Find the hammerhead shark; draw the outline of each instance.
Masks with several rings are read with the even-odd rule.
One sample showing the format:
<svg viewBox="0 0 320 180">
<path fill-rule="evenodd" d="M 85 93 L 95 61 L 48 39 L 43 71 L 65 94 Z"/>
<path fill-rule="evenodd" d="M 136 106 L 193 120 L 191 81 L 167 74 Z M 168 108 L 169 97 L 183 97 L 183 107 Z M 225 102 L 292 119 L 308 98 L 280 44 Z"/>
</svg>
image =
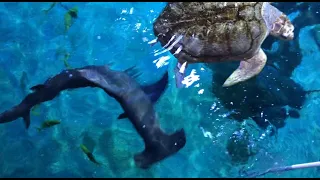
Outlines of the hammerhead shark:
<svg viewBox="0 0 320 180">
<path fill-rule="evenodd" d="M 100 88 L 110 96 L 119 102 L 125 113 L 120 115 L 119 119 L 127 117 L 131 122 L 138 133 L 142 138 L 146 147 L 143 152 L 134 155 L 135 164 L 139 167 L 144 169 L 148 168 L 153 164 L 166 158 L 176 153 L 185 146 L 186 140 L 184 129 L 181 129 L 170 135 L 165 133 L 160 127 L 158 122 L 158 118 L 153 106 L 154 102 L 158 99 L 165 90 L 168 80 L 168 72 L 166 72 L 160 80 L 153 84 L 148 86 L 141 86 L 130 74 L 131 70 L 121 71 L 116 71 L 111 69 L 107 65 L 103 66 L 87 66 L 82 68 L 78 68 L 65 70 L 44 82 L 31 88 L 33 92 L 27 95 L 19 104 L 0 114 L 0 123 L 8 123 L 22 117 L 27 129 L 30 125 L 30 111 L 33 106 L 53 99 L 60 94 L 61 91 L 73 89 L 89 87 L 96 88 Z"/>
</svg>

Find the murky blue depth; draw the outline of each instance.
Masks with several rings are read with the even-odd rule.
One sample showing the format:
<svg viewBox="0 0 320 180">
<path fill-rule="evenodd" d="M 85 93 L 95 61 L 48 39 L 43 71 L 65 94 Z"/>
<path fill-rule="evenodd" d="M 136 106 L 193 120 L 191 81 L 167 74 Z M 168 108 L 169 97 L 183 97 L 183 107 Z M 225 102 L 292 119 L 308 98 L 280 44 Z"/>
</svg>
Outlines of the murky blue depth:
<svg viewBox="0 0 320 180">
<path fill-rule="evenodd" d="M 258 77 L 234 88 L 224 89 L 220 86 L 226 75 L 230 75 L 238 63 L 208 64 L 191 64 L 187 71 L 191 81 L 189 87 L 184 89 L 176 89 L 173 74 L 173 69 L 177 61 L 169 52 L 158 54 L 162 49 L 159 43 L 153 46 L 147 43 L 155 39 L 152 28 L 152 23 L 167 3 L 136 2 L 132 3 L 74 3 L 64 2 L 47 11 L 53 3 L 2 3 L 0 9 L 0 113 L 19 103 L 30 92 L 28 88 L 44 82 L 48 78 L 69 67 L 76 68 L 88 65 L 100 65 L 113 63 L 112 69 L 123 70 L 136 65 L 143 74 L 138 78 L 139 84 L 149 84 L 158 80 L 167 69 L 170 75 L 169 87 L 155 106 L 162 128 L 169 133 L 181 128 L 185 128 L 187 139 L 186 146 L 175 155 L 156 164 L 147 170 L 138 169 L 133 162 L 133 155 L 143 150 L 143 143 L 128 119 L 116 120 L 122 110 L 119 104 L 101 90 L 88 88 L 66 91 L 53 100 L 42 104 L 31 112 L 31 127 L 27 131 L 21 119 L 5 124 L 0 124 L 0 177 L 237 177 L 242 170 L 262 171 L 269 168 L 316 161 L 320 159 L 320 93 L 307 91 L 320 89 L 320 16 L 318 11 L 320 3 L 274 3 L 278 8 L 289 16 L 295 26 L 295 39 L 290 42 L 282 42 L 274 38 L 268 37 L 262 46 L 268 57 L 269 64 Z M 275 174 L 269 174 L 264 177 L 320 177 L 318 167 Z M 80 148 L 81 143 L 86 144 L 96 157 L 104 166 L 97 166 L 88 160 Z M 78 7 L 78 17 L 72 20 L 72 24 L 66 32 L 66 10 L 63 6 L 70 8 Z M 40 132 L 36 129 L 43 121 L 53 119 L 61 120 L 61 124 Z"/>
</svg>

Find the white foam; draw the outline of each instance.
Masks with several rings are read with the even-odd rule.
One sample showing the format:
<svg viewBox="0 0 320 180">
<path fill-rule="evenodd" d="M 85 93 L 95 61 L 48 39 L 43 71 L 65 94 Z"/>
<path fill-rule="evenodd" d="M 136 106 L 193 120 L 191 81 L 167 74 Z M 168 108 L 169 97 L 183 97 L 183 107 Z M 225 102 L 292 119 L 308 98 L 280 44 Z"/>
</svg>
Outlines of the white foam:
<svg viewBox="0 0 320 180">
<path fill-rule="evenodd" d="M 186 88 L 190 87 L 193 83 L 199 80 L 200 80 L 200 76 L 198 75 L 196 75 L 196 71 L 197 70 L 193 69 L 188 77 L 187 75 L 182 82 L 182 84 L 186 85 Z"/>
</svg>

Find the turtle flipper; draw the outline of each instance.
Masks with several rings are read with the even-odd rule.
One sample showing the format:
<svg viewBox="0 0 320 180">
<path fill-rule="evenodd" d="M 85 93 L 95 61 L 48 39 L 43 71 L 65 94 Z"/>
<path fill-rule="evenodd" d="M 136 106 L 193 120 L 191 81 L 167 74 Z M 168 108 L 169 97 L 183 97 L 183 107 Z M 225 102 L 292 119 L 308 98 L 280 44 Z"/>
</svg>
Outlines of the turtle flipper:
<svg viewBox="0 0 320 180">
<path fill-rule="evenodd" d="M 178 62 L 177 65 L 174 70 L 175 72 L 176 87 L 178 88 L 182 88 L 185 86 L 182 83 L 183 79 L 184 81 L 185 74 L 185 70 L 187 67 L 187 62 L 186 62 L 181 65 L 182 64 Z"/>
<path fill-rule="evenodd" d="M 241 82 L 243 82 L 257 75 L 261 72 L 265 65 L 267 60 L 267 57 L 262 49 L 260 49 L 258 53 L 250 59 L 241 61 L 239 67 L 229 76 L 225 82 L 224 81 L 223 87 L 229 87 Z"/>
</svg>

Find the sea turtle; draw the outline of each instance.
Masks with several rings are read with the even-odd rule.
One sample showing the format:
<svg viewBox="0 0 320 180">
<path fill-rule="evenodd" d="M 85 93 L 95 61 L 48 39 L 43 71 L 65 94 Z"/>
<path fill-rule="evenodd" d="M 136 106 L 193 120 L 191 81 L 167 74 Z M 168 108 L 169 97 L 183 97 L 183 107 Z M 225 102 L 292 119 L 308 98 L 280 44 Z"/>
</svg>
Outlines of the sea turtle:
<svg viewBox="0 0 320 180">
<path fill-rule="evenodd" d="M 153 24 L 153 29 L 158 41 L 178 59 L 178 63 L 175 69 L 177 87 L 181 87 L 184 76 L 184 72 L 187 67 L 187 63 L 207 63 L 229 61 L 241 61 L 239 67 L 227 78 L 222 87 L 228 87 L 247 80 L 259 74 L 266 64 L 267 58 L 261 46 L 266 37 L 270 34 L 283 40 L 292 40 L 294 37 L 294 27 L 287 16 L 268 2 L 169 2 Z"/>
</svg>

